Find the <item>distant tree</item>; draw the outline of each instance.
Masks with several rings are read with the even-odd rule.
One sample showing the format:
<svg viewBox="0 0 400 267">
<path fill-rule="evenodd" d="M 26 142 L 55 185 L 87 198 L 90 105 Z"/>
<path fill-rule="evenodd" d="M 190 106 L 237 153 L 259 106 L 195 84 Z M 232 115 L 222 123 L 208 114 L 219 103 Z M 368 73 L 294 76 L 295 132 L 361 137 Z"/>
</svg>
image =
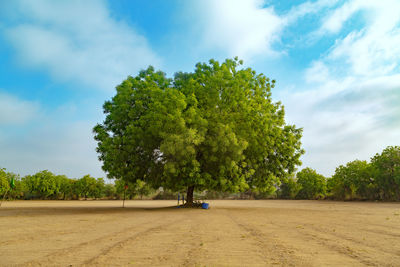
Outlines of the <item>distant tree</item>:
<svg viewBox="0 0 400 267">
<path fill-rule="evenodd" d="M 140 180 L 155 188 L 161 187 L 175 191 L 186 189 L 189 206 L 193 201 L 193 189 L 202 190 L 207 189 L 211 190 L 237 192 L 249 189 L 261 192 L 273 192 L 279 179 L 294 171 L 296 165 L 300 164 L 299 156 L 303 153 L 300 141 L 302 130 L 284 122 L 284 109 L 280 102 L 274 103 L 271 97 L 271 88 L 275 87 L 275 82 L 249 68 L 237 69 L 243 63 L 236 59 L 221 63 L 211 59 L 208 64 L 197 64 L 194 73 L 177 73 L 173 79 L 168 79 L 163 72 L 155 72 L 152 67 L 142 71 L 135 77 L 130 77 L 117 87 L 117 92 L 111 101 L 106 101 L 103 107 L 106 118 L 104 122 L 94 127 L 95 138 L 98 142 L 97 152 L 109 177 L 133 183 Z"/>
<path fill-rule="evenodd" d="M 383 150 L 381 154 L 377 154 L 371 159 L 371 163 L 373 172 L 373 176 L 377 185 L 379 189 L 380 198 L 384 200 L 400 200 L 400 146 L 389 146 Z"/>
<path fill-rule="evenodd" d="M 105 192 L 105 183 L 103 178 L 97 178 L 96 180 L 96 184 L 94 193 L 94 197 L 96 198 L 100 198 L 104 196 Z"/>
<path fill-rule="evenodd" d="M 291 175 L 282 179 L 281 180 L 281 185 L 279 186 L 278 195 L 279 198 L 288 199 L 295 199 L 297 195 L 301 189 L 301 185 L 297 183 L 297 182 L 294 176 Z"/>
<path fill-rule="evenodd" d="M 143 196 L 147 196 L 148 195 L 153 191 L 151 187 L 146 183 L 141 180 L 137 180 L 135 185 L 137 194 L 139 195 L 142 200 L 143 198 Z"/>
<path fill-rule="evenodd" d="M 123 198 L 124 192 L 127 199 L 133 199 L 138 193 L 136 189 L 135 182 L 126 182 L 123 180 L 116 180 L 115 183 L 116 193 L 118 194 L 119 198 Z M 127 189 L 125 189 L 125 186 L 127 186 Z"/>
<path fill-rule="evenodd" d="M 116 187 L 112 184 L 105 184 L 104 190 L 104 194 L 107 198 L 111 199 L 115 199 L 117 196 Z"/>
<path fill-rule="evenodd" d="M 319 174 L 314 170 L 310 168 L 305 168 L 296 174 L 297 182 L 301 187 L 297 195 L 297 198 L 304 199 L 317 199 L 324 198 L 326 193 L 326 179 L 323 175 Z"/>
<path fill-rule="evenodd" d="M 75 185 L 77 194 L 80 196 L 84 197 L 86 199 L 89 197 L 95 197 L 96 192 L 97 188 L 97 183 L 96 179 L 90 176 L 90 175 L 86 175 L 77 181 Z"/>
<path fill-rule="evenodd" d="M 54 196 L 58 194 L 60 188 L 60 184 L 59 184 L 55 175 L 47 170 L 45 170 L 32 175 L 27 175 L 22 179 L 30 193 L 39 198 L 44 199 Z"/>
<path fill-rule="evenodd" d="M 78 180 L 74 179 L 71 179 L 64 175 L 56 175 L 46 170 L 37 173 L 33 175 L 28 175 L 22 178 L 17 174 L 5 171 L 5 169 L 0 168 L 0 195 L 3 196 L 8 188 L 7 197 L 9 199 L 30 199 L 34 198 L 47 199 L 77 199 L 81 196 L 86 198 L 90 197 L 97 198 L 107 197 L 112 199 L 117 196 L 115 186 L 112 184 L 105 184 L 104 179 L 102 178 L 95 179 L 89 175 L 87 175 Z M 135 194 L 147 194 L 148 186 L 143 185 L 142 187 L 135 188 L 135 190 L 140 190 Z M 11 180 L 13 180 L 14 188 L 10 188 Z"/>
<path fill-rule="evenodd" d="M 9 180 L 7 178 L 7 174 L 5 170 L 6 169 L 0 168 L 0 201 L 4 194 L 10 190 Z"/>
<path fill-rule="evenodd" d="M 60 197 L 65 200 L 65 199 L 69 199 L 72 198 L 73 192 L 73 183 L 71 179 L 64 175 L 56 175 L 55 178 L 57 182 L 59 189 L 59 197 Z"/>
<path fill-rule="evenodd" d="M 342 165 L 336 168 L 335 173 L 327 182 L 328 186 L 328 190 L 333 198 L 340 199 L 345 199 L 349 200 L 354 199 L 374 199 L 376 192 L 376 185 L 372 176 L 370 165 L 365 161 L 355 160 L 348 163 L 344 166 Z"/>
<path fill-rule="evenodd" d="M 8 198 L 13 199 L 19 199 L 23 198 L 26 192 L 28 191 L 25 185 L 21 179 L 21 177 L 17 174 L 11 172 L 7 172 L 6 175 L 9 182 L 12 180 L 14 181 L 14 188 L 8 192 Z"/>
</svg>

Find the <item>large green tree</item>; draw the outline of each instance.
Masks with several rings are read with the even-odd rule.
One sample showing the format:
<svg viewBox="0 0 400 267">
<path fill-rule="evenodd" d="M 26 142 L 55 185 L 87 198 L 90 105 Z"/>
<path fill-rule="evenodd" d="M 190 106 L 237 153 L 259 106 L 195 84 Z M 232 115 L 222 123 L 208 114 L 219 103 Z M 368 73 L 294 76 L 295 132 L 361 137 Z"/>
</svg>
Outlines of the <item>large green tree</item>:
<svg viewBox="0 0 400 267">
<path fill-rule="evenodd" d="M 302 130 L 292 125 L 286 125 L 284 118 L 284 108 L 280 102 L 272 102 L 271 91 L 276 82 L 249 68 L 240 68 L 241 61 L 228 59 L 221 64 L 217 61 L 211 59 L 208 64 L 198 63 L 193 73 L 176 73 L 173 79 L 168 79 L 163 72 L 157 72 L 151 67 L 142 71 L 135 77 L 129 77 L 116 88 L 116 95 L 104 104 L 105 121 L 94 127 L 95 138 L 98 142 L 97 152 L 109 177 L 131 182 L 141 180 L 156 188 L 160 186 L 177 191 L 186 188 L 188 204 L 192 203 L 194 189 L 208 189 L 235 192 L 249 189 L 262 192 L 273 192 L 280 179 L 293 172 L 300 163 L 299 158 L 303 152 L 300 141 Z"/>
</svg>

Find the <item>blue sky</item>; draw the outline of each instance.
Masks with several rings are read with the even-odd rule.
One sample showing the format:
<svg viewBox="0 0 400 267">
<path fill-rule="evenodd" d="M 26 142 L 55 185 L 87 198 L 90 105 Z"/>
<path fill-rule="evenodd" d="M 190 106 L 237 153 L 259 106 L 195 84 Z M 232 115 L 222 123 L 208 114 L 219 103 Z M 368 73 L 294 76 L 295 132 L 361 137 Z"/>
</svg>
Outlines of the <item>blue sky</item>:
<svg viewBox="0 0 400 267">
<path fill-rule="evenodd" d="M 389 145 L 400 145 L 400 0 L 368 0 L 270 1 L 254 0 L 128 1 L 50 1 L 45 0 L 25 1 L 0 0 L 0 166 L 22 175 L 31 174 L 44 169 L 78 178 L 89 173 L 97 177 L 105 176 L 97 159 L 92 132 L 93 125 L 103 120 L 102 104 L 113 96 L 115 86 L 129 75 L 136 75 L 140 69 L 152 65 L 171 75 L 177 71 L 191 71 L 196 63 L 207 61 L 211 58 L 219 60 L 236 56 L 244 60 L 246 65 L 278 81 L 273 93 L 274 100 L 284 102 L 287 122 L 304 128 L 303 146 L 306 151 L 301 168 L 310 167 L 327 176 L 331 176 L 337 166 L 355 159 L 366 160 Z"/>
</svg>

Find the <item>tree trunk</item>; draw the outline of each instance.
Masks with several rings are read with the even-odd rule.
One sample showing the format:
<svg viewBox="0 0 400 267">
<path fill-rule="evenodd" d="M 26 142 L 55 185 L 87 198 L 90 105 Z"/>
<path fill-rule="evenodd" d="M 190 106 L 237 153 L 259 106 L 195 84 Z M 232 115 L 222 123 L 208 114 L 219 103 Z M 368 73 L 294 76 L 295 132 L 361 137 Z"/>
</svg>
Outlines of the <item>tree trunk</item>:
<svg viewBox="0 0 400 267">
<path fill-rule="evenodd" d="M 187 197 L 186 199 L 187 203 L 185 203 L 189 206 L 192 206 L 193 202 L 193 198 L 194 186 L 189 186 L 187 190 Z"/>
</svg>

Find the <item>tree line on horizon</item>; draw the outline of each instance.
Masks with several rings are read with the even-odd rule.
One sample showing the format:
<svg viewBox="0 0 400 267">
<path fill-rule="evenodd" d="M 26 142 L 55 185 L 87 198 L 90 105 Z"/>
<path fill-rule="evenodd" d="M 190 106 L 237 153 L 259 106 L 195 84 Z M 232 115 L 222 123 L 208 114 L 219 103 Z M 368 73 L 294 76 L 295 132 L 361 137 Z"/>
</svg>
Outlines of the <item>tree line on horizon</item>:
<svg viewBox="0 0 400 267">
<path fill-rule="evenodd" d="M 296 173 L 296 176 L 290 176 L 283 179 L 278 191 L 278 197 L 288 199 L 323 199 L 346 200 L 369 200 L 400 201 L 400 146 L 389 146 L 383 150 L 381 154 L 377 154 L 371 158 L 370 162 L 363 160 L 356 160 L 349 162 L 345 165 L 341 165 L 337 167 L 332 177 L 327 178 L 310 168 L 306 168 Z"/>
<path fill-rule="evenodd" d="M 73 179 L 63 175 L 57 175 L 47 170 L 41 171 L 35 174 L 22 177 L 20 175 L 5 171 L 5 169 L 0 169 L 0 192 L 1 198 L 7 192 L 7 199 L 21 199 L 30 200 L 35 199 L 58 200 L 97 199 L 118 199 L 122 198 L 125 192 L 127 199 L 132 199 L 137 196 L 146 196 L 152 192 L 151 188 L 143 182 L 139 181 L 135 183 L 126 183 L 120 180 L 116 180 L 115 183 L 105 183 L 104 178 L 95 178 L 89 175 L 86 175 L 79 179 Z M 125 185 L 127 185 L 127 189 L 125 190 Z"/>
<path fill-rule="evenodd" d="M 219 198 L 254 198 L 259 199 L 268 198 L 291 199 L 322 199 L 345 200 L 367 200 L 400 201 L 400 146 L 390 146 L 383 150 L 381 154 L 377 154 L 371 158 L 370 162 L 359 160 L 352 161 L 337 167 L 332 177 L 327 178 L 310 168 L 305 168 L 293 175 L 289 175 L 275 184 L 275 193 L 264 194 L 255 190 L 249 190 L 236 194 L 212 190 L 200 192 L 196 192 L 195 197 L 212 199 Z M 127 184 L 126 199 L 142 198 L 165 199 L 174 199 L 179 192 L 163 190 L 157 190 L 140 180 L 135 183 L 127 183 L 122 180 L 115 180 L 115 183 L 105 183 L 103 178 L 96 178 L 86 175 L 79 179 L 71 179 L 64 175 L 56 175 L 47 170 L 23 177 L 0 168 L 0 193 L 2 197 L 8 190 L 7 199 L 61 199 L 65 200 L 84 199 L 122 199 L 124 192 L 124 188 Z M 14 188 L 10 188 L 12 178 L 14 182 Z"/>
</svg>

